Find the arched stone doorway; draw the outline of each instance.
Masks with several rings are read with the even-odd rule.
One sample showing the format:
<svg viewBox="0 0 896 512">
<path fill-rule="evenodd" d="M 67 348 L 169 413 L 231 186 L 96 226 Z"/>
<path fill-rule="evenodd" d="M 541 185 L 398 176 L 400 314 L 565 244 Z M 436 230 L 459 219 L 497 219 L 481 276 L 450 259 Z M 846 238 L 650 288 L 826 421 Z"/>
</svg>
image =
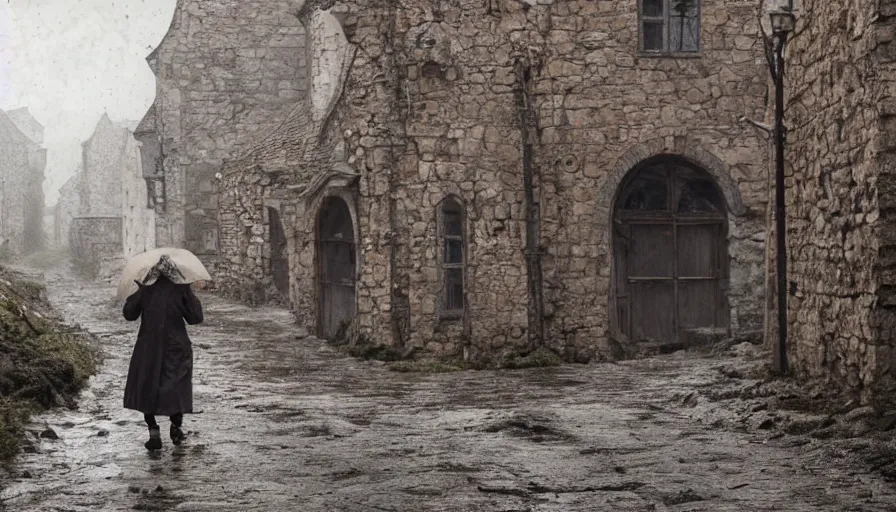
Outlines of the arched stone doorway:
<svg viewBox="0 0 896 512">
<path fill-rule="evenodd" d="M 712 177 L 706 172 L 684 159 L 673 157 L 658 157 L 650 160 L 633 169 L 623 182 L 615 202 L 613 217 L 614 277 L 613 294 L 617 328 L 634 341 L 651 340 L 661 342 L 678 341 L 687 330 L 698 328 L 728 329 L 730 314 L 726 295 L 729 267 L 727 247 L 727 220 L 725 199 Z"/>
<path fill-rule="evenodd" d="M 268 206 L 269 239 L 270 249 L 270 268 L 274 283 L 276 288 L 280 293 L 286 295 L 289 291 L 289 266 L 287 254 L 287 242 L 282 222 L 278 211 L 274 208 Z"/>
<path fill-rule="evenodd" d="M 328 197 L 323 201 L 318 218 L 318 286 L 319 292 L 318 317 L 318 326 L 319 336 L 326 339 L 332 339 L 347 322 L 351 321 L 355 314 L 356 247 L 352 219 L 348 205 L 341 197 Z"/>
</svg>

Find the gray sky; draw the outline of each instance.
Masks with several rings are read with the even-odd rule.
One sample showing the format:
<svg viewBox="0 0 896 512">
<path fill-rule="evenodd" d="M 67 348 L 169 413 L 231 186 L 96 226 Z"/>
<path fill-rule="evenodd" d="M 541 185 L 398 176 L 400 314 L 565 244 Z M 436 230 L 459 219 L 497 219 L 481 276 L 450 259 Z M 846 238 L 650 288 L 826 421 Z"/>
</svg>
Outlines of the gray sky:
<svg viewBox="0 0 896 512">
<path fill-rule="evenodd" d="M 46 182 L 47 204 L 54 204 L 58 196 L 58 189 L 75 171 L 80 160 L 80 143 L 89 137 L 102 114 L 106 112 L 113 121 L 140 120 L 153 101 L 155 93 L 155 79 L 144 58 L 158 45 L 169 27 L 176 0 L 8 0 L 0 5 L 0 110 L 27 106 L 33 115 L 45 128 L 45 146 L 49 150 Z"/>
</svg>

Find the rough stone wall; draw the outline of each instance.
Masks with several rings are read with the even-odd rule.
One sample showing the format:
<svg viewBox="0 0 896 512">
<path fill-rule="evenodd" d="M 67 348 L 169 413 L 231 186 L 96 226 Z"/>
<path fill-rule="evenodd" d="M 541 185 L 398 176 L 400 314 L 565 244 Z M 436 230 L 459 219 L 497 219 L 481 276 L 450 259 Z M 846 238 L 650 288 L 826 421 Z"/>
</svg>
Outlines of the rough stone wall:
<svg viewBox="0 0 896 512">
<path fill-rule="evenodd" d="M 223 292 L 253 302 L 277 298 L 270 263 L 270 227 L 267 207 L 276 208 L 284 224 L 290 268 L 290 298 L 299 322 L 313 327 L 317 322 L 317 224 L 319 206 L 327 195 L 344 197 L 353 217 L 355 233 L 362 233 L 357 249 L 358 266 L 357 299 L 360 304 L 377 302 L 377 316 L 370 311 L 358 317 L 355 330 L 362 335 L 389 343 L 393 336 L 390 308 L 390 284 L 389 229 L 390 223 L 389 181 L 394 159 L 391 155 L 398 127 L 388 122 L 398 117 L 392 92 L 398 86 L 369 80 L 382 74 L 395 75 L 396 68 L 387 57 L 393 12 L 381 6 L 368 11 L 363 17 L 352 17 L 351 36 L 356 44 L 351 46 L 335 15 L 311 9 L 302 17 L 311 29 L 308 36 L 310 66 L 317 71 L 312 92 L 293 108 L 285 123 L 254 147 L 244 158 L 228 166 L 218 187 L 221 199 L 222 261 L 217 273 Z M 352 114 L 353 107 L 372 115 L 370 121 L 383 123 L 375 129 L 364 128 L 365 141 L 372 141 L 368 149 L 353 148 L 348 154 L 342 118 Z M 366 169 L 368 184 L 355 188 L 358 177 L 354 169 Z M 349 67 L 363 70 L 350 77 Z M 358 46 L 370 51 L 357 55 Z"/>
<path fill-rule="evenodd" d="M 626 173 L 642 161 L 659 154 L 681 154 L 713 174 L 729 202 L 729 251 L 732 257 L 729 295 L 733 331 L 757 330 L 761 324 L 763 217 L 766 194 L 765 144 L 752 129 L 736 123 L 739 116 L 761 117 L 765 110 L 766 84 L 757 33 L 756 5 L 739 2 L 703 3 L 702 12 L 703 49 L 699 58 L 654 58 L 637 52 L 637 15 L 634 5 L 624 2 L 565 2 L 527 8 L 522 2 L 498 2 L 496 11 L 487 14 L 475 2 L 453 2 L 436 12 L 403 10 L 408 112 L 408 136 L 417 147 L 400 182 L 407 197 L 403 226 L 412 226 L 409 262 L 412 330 L 422 340 L 442 341 L 451 352 L 458 336 L 435 321 L 434 309 L 439 290 L 433 248 L 437 247 L 434 210 L 439 198 L 451 193 L 463 199 L 469 213 L 468 293 L 471 336 L 480 350 L 493 353 L 525 347 L 533 337 L 531 277 L 523 260 L 527 220 L 519 107 L 523 88 L 533 146 L 535 202 L 540 219 L 537 249 L 543 252 L 545 340 L 554 350 L 584 359 L 608 350 L 600 341 L 607 338 L 611 255 L 609 222 L 617 189 Z M 418 20 L 429 18 L 440 20 L 427 26 Z M 444 100 L 459 91 L 458 102 Z"/>
<path fill-rule="evenodd" d="M 880 218 L 875 231 L 875 237 L 879 240 L 877 270 L 880 276 L 881 284 L 877 294 L 877 305 L 872 324 L 877 334 L 874 348 L 867 351 L 875 354 L 872 370 L 874 380 L 866 394 L 869 401 L 892 407 L 896 401 L 896 299 L 896 208 L 896 85 L 896 4 L 895 0 L 883 0 L 877 4 L 876 32 L 877 46 L 872 57 L 877 64 L 881 83 L 879 110 L 880 116 L 880 132 L 875 142 L 880 151 L 877 157 L 879 175 L 878 207 Z"/>
<path fill-rule="evenodd" d="M 120 268 L 123 259 L 121 254 L 122 240 L 122 220 L 120 216 L 113 217 L 80 217 L 73 219 L 70 229 L 69 240 L 72 259 L 78 268 L 88 276 L 105 280 L 110 276 L 114 268 Z"/>
<path fill-rule="evenodd" d="M 602 1 L 551 2 L 534 6 L 515 1 L 483 2 L 457 0 L 449 2 L 406 1 L 394 13 L 389 2 L 332 3 L 308 2 L 304 19 L 311 26 L 322 7 L 339 20 L 346 39 L 356 51 L 334 108 L 325 115 L 317 137 L 293 136 L 324 156 L 328 169 L 298 159 L 275 166 L 286 176 L 274 185 L 266 165 L 250 158 L 222 181 L 222 248 L 233 265 L 225 275 L 247 272 L 265 276 L 265 201 L 277 201 L 289 217 L 294 306 L 301 321 L 314 325 L 317 311 L 315 221 L 321 199 L 328 194 L 345 196 L 355 218 L 358 244 L 357 333 L 376 341 L 443 354 L 467 353 L 475 357 L 525 351 L 541 343 L 574 359 L 588 359 L 609 350 L 610 217 L 617 188 L 629 170 L 650 157 L 665 154 L 682 155 L 714 175 L 728 202 L 731 324 L 736 333 L 760 329 L 762 321 L 764 218 L 766 198 L 766 144 L 753 129 L 736 122 L 740 116 L 763 117 L 767 89 L 763 56 L 757 33 L 757 4 L 733 1 L 703 4 L 703 49 L 698 56 L 644 56 L 637 49 L 637 12 L 633 3 Z M 459 197 L 466 211 L 466 316 L 455 320 L 438 319 L 441 284 L 436 207 L 447 196 Z M 312 67 L 324 60 L 311 46 Z M 340 162 L 348 169 L 343 175 L 332 171 Z M 351 171 L 360 174 L 356 182 L 346 178 Z M 312 104 L 305 113 L 314 120 Z"/>
<path fill-rule="evenodd" d="M 0 160 L 0 239 L 0 243 L 6 244 L 2 251 L 14 254 L 24 254 L 41 249 L 44 243 L 42 224 L 44 201 L 42 187 L 46 162 L 46 151 L 22 132 L 4 113 L 0 111 L 0 148 L 4 157 Z"/>
<path fill-rule="evenodd" d="M 247 173 L 227 172 L 218 185 L 221 192 L 221 255 L 215 275 L 217 288 L 224 295 L 254 305 L 265 303 L 289 303 L 289 297 L 280 292 L 275 286 L 271 259 L 271 242 L 270 219 L 267 206 L 275 207 L 283 216 L 282 221 L 288 244 L 292 245 L 296 235 L 296 229 L 300 226 L 313 223 L 313 218 L 308 221 L 296 215 L 295 207 L 272 198 L 288 184 L 282 175 L 269 176 L 263 173 Z M 305 320 L 303 312 L 308 310 L 297 310 L 297 314 Z M 302 281 L 299 286 L 309 284 Z"/>
<path fill-rule="evenodd" d="M 628 2 L 599 2 L 569 3 L 568 13 L 557 3 L 547 42 L 553 53 L 546 58 L 541 80 L 536 83 L 542 146 L 544 242 L 548 247 L 546 259 L 546 307 L 557 312 L 547 326 L 552 338 L 564 338 L 577 350 L 592 337 L 604 335 L 611 320 L 606 317 L 611 266 L 610 221 L 616 193 L 624 177 L 636 164 L 658 154 L 681 155 L 713 175 L 728 202 L 730 279 L 728 294 L 731 328 L 736 334 L 760 329 L 762 320 L 764 225 L 767 162 L 765 143 L 752 128 L 737 122 L 742 115 L 760 119 L 765 111 L 766 86 L 765 69 L 757 34 L 757 6 L 752 2 L 701 2 L 701 58 L 650 58 L 636 51 L 636 11 Z M 567 165 L 567 154 L 576 157 L 572 166 Z"/>
<path fill-rule="evenodd" d="M 320 200 L 327 183 L 315 179 L 333 170 L 328 166 L 332 156 L 319 151 L 324 144 L 319 143 L 323 127 L 333 110 L 335 101 L 339 99 L 353 54 L 338 23 L 333 16 L 317 12 L 309 21 L 310 28 L 305 42 L 314 76 L 308 93 L 293 108 L 282 125 L 258 142 L 240 159 L 226 166 L 217 188 L 221 203 L 220 213 L 222 258 L 216 271 L 222 292 L 250 303 L 291 301 L 301 322 L 311 325 L 316 317 L 316 290 L 313 277 L 314 260 L 315 234 L 316 212 L 310 203 Z M 291 277 L 288 298 L 275 287 L 271 256 L 271 229 L 268 207 L 278 212 L 285 233 Z M 345 154 L 336 159 L 345 166 Z"/>
<path fill-rule="evenodd" d="M 81 215 L 93 217 L 121 216 L 122 194 L 122 177 L 123 157 L 127 140 L 130 136 L 127 130 L 118 127 L 104 114 L 98 123 L 91 137 L 82 145 L 83 157 L 83 166 L 80 198 L 81 202 Z"/>
<path fill-rule="evenodd" d="M 827 379 L 833 386 L 853 391 L 869 402 L 893 401 L 896 342 L 893 287 L 896 282 L 894 246 L 893 180 L 896 133 L 893 84 L 896 49 L 894 45 L 894 19 L 896 2 L 865 0 L 847 3 L 803 0 L 798 30 L 788 49 L 788 163 L 792 172 L 788 192 L 788 214 L 790 354 L 795 367 L 802 375 Z"/>
<path fill-rule="evenodd" d="M 157 99 L 137 131 L 146 151 L 161 161 L 161 180 L 154 181 L 158 244 L 184 246 L 212 264 L 218 251 L 217 198 L 214 191 L 215 177 L 225 161 L 245 152 L 254 141 L 281 123 L 289 112 L 290 106 L 305 94 L 307 83 L 304 30 L 295 15 L 300 3 L 293 0 L 179 0 L 168 34 L 148 60 L 157 78 Z M 155 162 L 143 162 L 148 171 L 156 167 Z"/>
</svg>

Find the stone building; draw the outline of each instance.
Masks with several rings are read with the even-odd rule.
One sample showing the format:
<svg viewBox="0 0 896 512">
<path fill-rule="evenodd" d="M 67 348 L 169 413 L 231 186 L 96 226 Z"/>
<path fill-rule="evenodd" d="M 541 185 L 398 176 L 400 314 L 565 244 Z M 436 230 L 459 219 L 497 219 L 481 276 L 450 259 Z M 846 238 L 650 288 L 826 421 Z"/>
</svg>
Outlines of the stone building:
<svg viewBox="0 0 896 512">
<path fill-rule="evenodd" d="M 43 228 L 44 195 L 42 190 L 46 163 L 46 150 L 42 147 L 43 129 L 26 109 L 18 109 L 10 113 L 0 112 L 0 152 L 3 156 L 0 160 L 0 245 L 0 253 L 19 255 L 26 254 L 42 249 L 45 243 Z"/>
<path fill-rule="evenodd" d="M 788 138 L 788 224 L 790 357 L 798 373 L 828 380 L 832 386 L 856 392 L 865 402 L 896 404 L 896 174 L 896 20 L 896 4 L 893 0 L 837 2 L 802 0 L 797 30 L 787 50 Z"/>
<path fill-rule="evenodd" d="M 127 257 L 155 247 L 155 226 L 154 213 L 148 202 L 147 186 L 143 171 L 140 145 L 128 127 L 137 123 L 113 122 L 104 114 L 91 137 L 82 144 L 82 165 L 73 185 L 68 182 L 61 192 L 59 214 L 60 236 L 65 236 L 74 257 L 92 274 L 112 275 Z M 76 199 L 78 207 L 73 207 Z"/>
<path fill-rule="evenodd" d="M 763 118 L 767 107 L 767 73 L 758 27 L 758 5 L 753 1 L 693 2 L 658 0 L 645 3 L 598 0 L 527 2 L 512 0 L 471 1 L 339 2 L 308 0 L 299 14 L 308 36 L 296 31 L 294 44 L 308 46 L 308 92 L 293 107 L 286 121 L 225 168 L 219 181 L 221 248 L 218 276 L 223 290 L 252 302 L 287 295 L 299 319 L 325 337 L 345 336 L 433 354 L 488 358 L 545 347 L 576 361 L 620 355 L 652 341 L 686 341 L 692 336 L 759 332 L 763 321 L 765 218 L 767 202 L 767 142 L 739 117 Z"/>
<path fill-rule="evenodd" d="M 140 143 L 135 138 L 132 132 L 128 131 L 121 159 L 121 199 L 122 235 L 123 253 L 125 258 L 156 248 L 155 237 L 156 232 L 155 219 L 155 210 L 149 205 L 148 187 L 144 176 Z"/>
<path fill-rule="evenodd" d="M 79 215 L 81 203 L 79 192 L 82 169 L 80 165 L 75 174 L 66 181 L 60 189 L 55 211 L 54 232 L 54 237 L 55 245 L 60 248 L 69 247 L 69 236 L 72 220 Z"/>
<path fill-rule="evenodd" d="M 7 117 L 15 124 L 20 131 L 36 144 L 41 145 L 44 143 L 44 127 L 33 117 L 28 108 L 25 107 L 12 110 L 6 112 Z"/>
<path fill-rule="evenodd" d="M 214 180 L 224 161 L 246 150 L 258 136 L 274 128 L 284 120 L 291 104 L 304 95 L 307 80 L 303 29 L 296 16 L 298 0 L 178 0 L 168 34 L 147 59 L 157 79 L 156 100 L 135 132 L 143 147 L 144 170 L 151 186 L 150 201 L 154 204 L 158 244 L 187 247 L 213 267 L 218 251 L 217 197 L 214 191 Z"/>
<path fill-rule="evenodd" d="M 90 138 L 82 144 L 82 168 L 79 197 L 81 202 L 78 216 L 85 217 L 112 217 L 121 215 L 122 195 L 121 179 L 124 151 L 128 135 L 127 130 L 115 125 L 107 115 L 103 114 Z"/>
</svg>

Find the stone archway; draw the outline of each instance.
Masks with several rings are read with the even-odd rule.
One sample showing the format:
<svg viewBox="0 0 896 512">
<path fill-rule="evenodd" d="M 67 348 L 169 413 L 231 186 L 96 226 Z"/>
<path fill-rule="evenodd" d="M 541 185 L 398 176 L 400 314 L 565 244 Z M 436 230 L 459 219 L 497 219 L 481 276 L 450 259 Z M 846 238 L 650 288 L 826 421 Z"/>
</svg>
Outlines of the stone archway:
<svg viewBox="0 0 896 512">
<path fill-rule="evenodd" d="M 729 272 L 727 240 L 727 201 L 716 180 L 705 170 L 681 157 L 663 156 L 649 159 L 632 169 L 622 182 L 613 207 L 613 258 L 612 315 L 620 331 L 635 342 L 647 340 L 663 342 L 678 341 L 688 330 L 708 328 L 728 330 L 730 313 L 725 290 Z"/>
<path fill-rule="evenodd" d="M 612 206 L 623 181 L 631 171 L 643 162 L 661 155 L 678 157 L 700 168 L 713 178 L 724 197 L 730 214 L 736 217 L 744 215 L 747 211 L 737 185 L 727 165 L 717 156 L 703 148 L 698 141 L 685 136 L 657 138 L 633 146 L 620 155 L 601 186 L 598 196 L 599 204 Z"/>
<path fill-rule="evenodd" d="M 317 226 L 317 279 L 319 295 L 318 300 L 318 326 L 319 336 L 326 339 L 332 339 L 355 316 L 356 246 L 352 216 L 348 204 L 340 197 L 331 196 L 323 200 L 319 212 Z"/>
</svg>

